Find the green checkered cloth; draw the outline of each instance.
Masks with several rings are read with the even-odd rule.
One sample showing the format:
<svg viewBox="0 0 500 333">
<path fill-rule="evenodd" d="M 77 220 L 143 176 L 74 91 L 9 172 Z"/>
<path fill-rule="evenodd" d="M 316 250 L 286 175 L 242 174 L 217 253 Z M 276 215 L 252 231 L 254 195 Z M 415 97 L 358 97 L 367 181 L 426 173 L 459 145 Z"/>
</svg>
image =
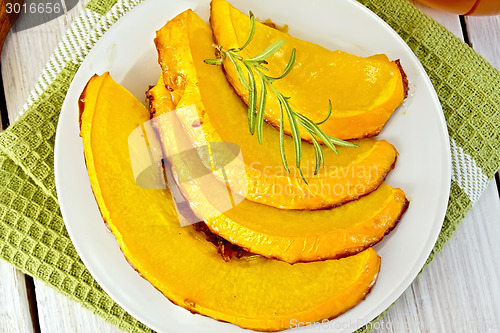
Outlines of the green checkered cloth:
<svg viewBox="0 0 500 333">
<path fill-rule="evenodd" d="M 69 238 L 60 213 L 54 179 L 54 138 L 60 110 L 68 88 L 79 66 L 92 47 L 115 22 L 143 0 L 92 0 L 72 25 L 54 52 L 24 107 L 22 116 L 0 135 L 0 257 L 26 273 L 46 283 L 123 330 L 137 332 L 152 331 L 116 304 L 99 286 L 83 264 Z M 427 262 L 429 263 L 450 237 L 500 166 L 500 73 L 466 45 L 441 26 L 404 0 L 359 0 L 392 26 L 408 44 L 423 64 L 440 98 L 450 135 L 453 171 L 449 205 L 440 236 Z M 369 325 L 359 330 L 367 332 Z"/>
</svg>

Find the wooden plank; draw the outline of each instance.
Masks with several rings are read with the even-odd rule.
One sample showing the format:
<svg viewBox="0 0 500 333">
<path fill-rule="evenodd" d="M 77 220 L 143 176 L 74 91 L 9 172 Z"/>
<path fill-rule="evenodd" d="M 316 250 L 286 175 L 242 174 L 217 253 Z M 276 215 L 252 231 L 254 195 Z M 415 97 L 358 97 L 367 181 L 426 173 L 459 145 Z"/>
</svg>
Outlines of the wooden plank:
<svg viewBox="0 0 500 333">
<path fill-rule="evenodd" d="M 452 238 L 434 260 L 414 282 L 384 317 L 384 329 L 378 329 L 373 332 L 500 332 L 500 256 L 500 243 L 497 239 L 500 235 L 500 225 L 497 220 L 500 215 L 500 204 L 496 185 L 494 179 L 489 184 L 484 194 L 459 227 Z"/>
<path fill-rule="evenodd" d="M 445 27 L 456 36 L 463 40 L 462 28 L 460 23 L 459 16 L 440 10 L 429 7 L 422 4 L 415 0 L 409 1 L 426 14 Z"/>
<path fill-rule="evenodd" d="M 77 6 L 65 15 L 43 25 L 26 30 L 18 31 L 14 28 L 5 43 L 2 55 L 2 72 L 8 115 L 12 123 L 16 118 L 32 88 L 57 44 L 71 23 L 89 0 L 79 1 Z M 35 280 L 38 313 L 41 332 L 121 332 L 117 328 L 53 290 L 42 282 Z M 1 279 L 0 284 L 0 331 L 5 332 L 4 324 L 12 328 L 9 332 L 31 332 L 32 328 L 29 307 L 27 302 L 24 275 L 2 261 L 0 268 Z M 26 17 L 20 16 L 18 24 L 22 24 Z M 38 2 L 35 0 L 27 0 L 26 4 Z M 15 289 L 14 285 L 19 285 L 20 290 Z M 28 326 L 25 317 L 30 320 Z"/>
<path fill-rule="evenodd" d="M 472 209 L 443 250 L 415 281 L 390 310 L 384 318 L 379 329 L 373 331 L 375 332 L 500 332 L 500 292 L 498 282 L 500 278 L 500 259 L 496 254 L 500 249 L 500 244 L 497 240 L 500 235 L 500 226 L 497 222 L 500 211 L 499 193 L 496 184 L 492 180 L 481 198 Z M 491 24 L 497 20 L 489 18 L 466 18 L 468 30 L 474 49 L 491 61 L 500 54 L 498 51 L 494 51 L 498 44 L 500 34 L 492 33 Z M 426 13 L 463 40 L 462 31 L 458 16 L 416 4 Z M 472 21 L 478 27 L 468 25 Z"/>
<path fill-rule="evenodd" d="M 464 18 L 467 25 L 467 31 L 470 43 L 474 50 L 475 50 L 496 68 L 500 70 L 500 15 L 495 16 L 477 17 L 472 16 Z M 497 183 L 497 187 L 500 193 L 500 181 Z M 500 177 L 500 172 L 496 174 L 499 179 Z"/>
<path fill-rule="evenodd" d="M 9 264 L 1 260 L 0 261 L 0 331 L 4 333 L 9 333 L 34 332 L 29 303 L 27 294 L 25 278 L 24 274 Z"/>
<path fill-rule="evenodd" d="M 53 289 L 38 282 L 36 286 L 37 303 L 39 311 L 39 319 L 40 329 L 42 333 L 58 333 L 62 332 L 83 333 L 93 332 L 106 333 L 119 333 L 123 331 L 105 321 L 100 317 L 92 313 L 77 303 L 64 296 Z"/>
<path fill-rule="evenodd" d="M 481 17 L 466 17 L 465 20 L 467 27 L 467 31 L 472 48 L 481 55 L 495 67 L 500 70 L 500 15 L 495 16 Z"/>
<path fill-rule="evenodd" d="M 65 15 L 39 26 L 34 27 L 26 30 L 18 31 L 17 26 L 23 26 L 30 17 L 21 15 L 8 36 L 5 42 L 2 53 L 2 74 L 9 117 L 11 122 L 16 119 L 33 87 L 46 64 L 50 56 L 67 29 L 84 6 L 90 0 L 82 0 L 70 11 Z M 26 0 L 25 2 L 28 6 L 32 3 L 37 3 L 37 0 Z"/>
</svg>

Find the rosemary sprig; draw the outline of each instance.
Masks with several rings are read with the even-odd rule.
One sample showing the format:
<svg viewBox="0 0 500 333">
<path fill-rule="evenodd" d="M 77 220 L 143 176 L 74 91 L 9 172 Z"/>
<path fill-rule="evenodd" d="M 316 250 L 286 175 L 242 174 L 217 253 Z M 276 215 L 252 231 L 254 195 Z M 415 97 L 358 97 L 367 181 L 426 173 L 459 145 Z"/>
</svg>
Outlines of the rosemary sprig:
<svg viewBox="0 0 500 333">
<path fill-rule="evenodd" d="M 281 75 L 277 77 L 272 77 L 266 74 L 268 71 L 266 59 L 274 54 L 286 43 L 283 39 L 273 43 L 262 52 L 251 58 L 244 58 L 239 54 L 253 39 L 255 32 L 255 17 L 250 11 L 250 21 L 251 25 L 249 37 L 240 48 L 225 49 L 219 45 L 215 45 L 217 53 L 217 59 L 206 59 L 205 63 L 213 65 L 220 65 L 228 58 L 233 66 L 240 82 L 249 93 L 248 108 L 248 119 L 250 134 L 256 133 L 259 144 L 263 144 L 263 125 L 268 88 L 277 98 L 280 108 L 280 151 L 282 163 L 286 171 L 290 172 L 286 157 L 284 139 L 284 115 L 288 119 L 290 126 L 294 147 L 296 166 L 303 180 L 307 183 L 300 166 L 301 162 L 301 138 L 299 130 L 299 125 L 311 136 L 314 147 L 316 163 L 314 175 L 316 175 L 324 164 L 324 156 L 318 139 L 336 154 L 339 154 L 335 146 L 357 147 L 357 145 L 327 135 L 319 126 L 328 120 L 332 111 L 332 103 L 329 99 L 329 110 L 325 119 L 316 123 L 293 109 L 288 101 L 290 97 L 283 96 L 273 85 L 274 81 L 282 79 L 288 75 L 294 66 L 296 57 L 296 49 L 292 50 L 290 58 Z M 259 97 L 257 90 L 257 79 L 260 84 L 261 92 Z"/>
</svg>

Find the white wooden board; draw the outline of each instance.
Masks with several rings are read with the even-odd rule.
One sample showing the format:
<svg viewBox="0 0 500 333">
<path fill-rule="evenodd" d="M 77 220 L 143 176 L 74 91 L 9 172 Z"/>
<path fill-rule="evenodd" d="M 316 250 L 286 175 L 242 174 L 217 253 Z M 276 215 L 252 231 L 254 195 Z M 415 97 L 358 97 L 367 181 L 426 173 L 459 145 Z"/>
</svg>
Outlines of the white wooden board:
<svg viewBox="0 0 500 333">
<path fill-rule="evenodd" d="M 500 332 L 500 306 L 500 257 L 495 254 L 500 253 L 500 226 L 498 222 L 500 215 L 500 202 L 497 188 L 492 181 L 483 196 L 472 210 L 443 250 L 388 312 L 378 332 Z M 29 30 L 11 33 L 7 39 L 2 55 L 2 74 L 10 122 L 15 119 L 50 55 L 66 29 L 88 0 L 84 0 L 65 16 Z M 120 331 L 97 316 L 66 298 L 39 281 L 35 281 L 40 332 L 105 332 L 114 333 Z M 0 332 L 33 332 L 28 303 L 24 275 L 4 262 L 0 262 Z M 473 47 L 496 67 L 500 69 L 500 16 L 487 18 L 466 18 L 468 35 Z M 458 36 L 462 38 L 462 30 L 458 16 L 420 6 L 428 14 Z"/>
</svg>

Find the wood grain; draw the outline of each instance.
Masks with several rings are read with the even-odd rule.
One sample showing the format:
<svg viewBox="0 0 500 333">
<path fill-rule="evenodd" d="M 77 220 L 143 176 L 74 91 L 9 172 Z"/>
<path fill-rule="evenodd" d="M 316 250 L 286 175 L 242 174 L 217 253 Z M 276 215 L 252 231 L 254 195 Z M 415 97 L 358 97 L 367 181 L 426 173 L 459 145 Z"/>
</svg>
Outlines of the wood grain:
<svg viewBox="0 0 500 333">
<path fill-rule="evenodd" d="M 498 69 L 500 69 L 500 15 L 495 16 L 485 17 L 466 17 L 465 21 L 467 25 L 467 31 L 472 48 L 475 50 L 494 66 Z"/>
<path fill-rule="evenodd" d="M 42 25 L 25 30 L 17 31 L 16 25 L 26 25 L 23 21 L 29 19 L 29 16 L 20 16 L 17 23 L 12 30 L 5 41 L 2 61 L 2 75 L 9 118 L 11 122 L 16 119 L 45 65 L 60 40 L 70 25 L 89 0 L 82 0 L 70 11 L 66 14 L 48 22 Z M 32 3 L 37 3 L 37 0 L 25 0 L 27 7 Z"/>
<path fill-rule="evenodd" d="M 12 7 L 10 7 L 10 14 L 8 11 L 7 5 L 12 5 L 17 4 L 21 5 L 23 2 L 23 0 L 10 0 L 6 1 L 0 1 L 0 55 L 2 50 L 3 45 L 8 33 L 12 27 L 19 16 L 21 11 L 17 12 L 12 10 Z"/>
<path fill-rule="evenodd" d="M 459 16 L 440 10 L 429 7 L 422 4 L 417 1 L 413 0 L 409 2 L 412 3 L 426 14 L 442 25 L 456 36 L 463 40 L 462 28 L 460 22 Z"/>
<path fill-rule="evenodd" d="M 33 326 L 27 294 L 25 278 L 23 274 L 9 264 L 0 260 L 0 331 L 3 333 L 27 333 L 34 332 Z"/>
<path fill-rule="evenodd" d="M 491 181 L 481 198 L 462 223 L 451 239 L 435 259 L 412 284 L 383 318 L 383 328 L 373 331 L 378 333 L 387 332 L 395 333 L 404 332 L 500 332 L 500 259 L 500 244 L 497 240 L 500 235 L 500 225 L 497 220 L 500 215 L 500 202 L 495 182 Z"/>
<path fill-rule="evenodd" d="M 80 1 L 77 6 L 65 15 L 37 27 L 17 32 L 15 26 L 7 38 L 4 49 L 2 63 L 2 74 L 9 119 L 13 123 L 22 107 L 24 102 L 57 44 L 71 23 L 89 0 Z M 108 332 L 112 333 L 121 331 L 76 303 L 61 295 L 40 281 L 35 280 L 39 321 L 40 328 L 42 333 L 51 332 L 57 333 L 66 332 Z M 26 295 L 26 291 L 24 275 L 5 262 L 0 262 L 0 332 L 13 333 L 33 332 L 33 326 L 31 321 L 29 305 Z M 33 0 L 26 0 L 27 5 L 37 1 Z M 25 19 L 21 15 L 19 22 Z M 36 50 L 36 56 L 33 56 L 33 50 Z"/>
<path fill-rule="evenodd" d="M 452 238 L 434 260 L 412 284 L 385 316 L 381 327 L 373 332 L 500 332 L 500 293 L 498 281 L 500 281 L 500 257 L 496 255 L 500 249 L 500 244 L 497 240 L 500 236 L 500 225 L 498 221 L 500 214 L 500 205 L 499 194 L 495 181 L 491 181 L 482 197 L 471 210 Z M 498 47 L 500 24 L 491 24 L 500 18 L 466 18 L 468 36 L 474 49 L 499 68 L 500 60 L 500 52 L 491 51 Z M 463 40 L 462 31 L 458 16 L 416 4 L 422 10 Z"/>
<path fill-rule="evenodd" d="M 43 285 L 39 282 L 36 285 L 36 289 L 40 330 L 44 333 L 59 333 L 63 332 L 80 333 L 91 333 L 96 332 L 118 333 L 122 331 L 86 309 L 81 307 L 81 305 L 71 300 L 49 287 Z"/>
</svg>

